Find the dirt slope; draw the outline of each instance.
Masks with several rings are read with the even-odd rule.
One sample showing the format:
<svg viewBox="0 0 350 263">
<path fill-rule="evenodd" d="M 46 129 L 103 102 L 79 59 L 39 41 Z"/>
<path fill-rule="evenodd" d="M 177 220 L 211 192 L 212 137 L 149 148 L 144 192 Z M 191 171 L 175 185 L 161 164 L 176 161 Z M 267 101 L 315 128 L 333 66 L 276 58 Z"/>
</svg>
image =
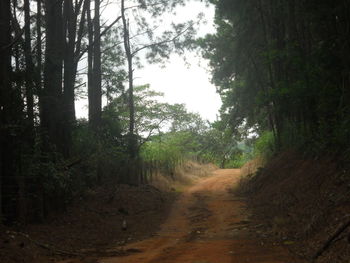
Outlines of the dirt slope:
<svg viewBox="0 0 350 263">
<path fill-rule="evenodd" d="M 159 232 L 151 238 L 138 242 L 129 244 L 123 247 L 116 246 L 109 249 L 109 253 L 124 251 L 124 255 L 118 255 L 110 257 L 98 258 L 91 257 L 82 259 L 80 258 L 63 261 L 61 263 L 84 263 L 88 262 L 111 263 L 169 263 L 173 262 L 190 263 L 226 263 L 230 262 L 289 263 L 301 262 L 291 256 L 286 248 L 266 241 L 262 242 L 256 239 L 256 227 L 249 222 L 249 215 L 245 207 L 244 201 L 238 199 L 229 191 L 238 179 L 240 174 L 239 170 L 233 169 L 229 170 L 218 170 L 210 177 L 200 179 L 198 183 L 186 190 L 174 205 L 167 220 L 162 226 Z"/>
<path fill-rule="evenodd" d="M 339 155 L 335 157 L 303 158 L 299 152 L 284 152 L 277 156 L 254 176 L 247 180 L 242 180 L 240 189 L 247 199 L 249 208 L 254 215 L 254 219 L 262 224 L 258 232 L 278 241 L 287 240 L 292 251 L 309 260 L 315 259 L 316 263 L 339 263 L 350 262 L 350 226 L 342 230 L 343 226 L 350 223 L 350 162 L 340 161 Z M 333 235 L 337 236 L 329 242 Z"/>
<path fill-rule="evenodd" d="M 175 198 L 174 193 L 161 192 L 151 185 L 135 186 L 109 184 L 89 191 L 75 201 L 65 213 L 51 215 L 47 222 L 42 224 L 31 224 L 26 226 L 0 227 L 0 263 L 38 263 L 57 262 L 76 254 L 101 255 L 104 251 L 105 247 L 111 244 L 132 242 L 148 237 L 158 229 L 160 224 L 166 219 L 172 203 Z M 125 217 L 129 226 L 127 231 L 122 231 L 122 222 Z M 143 224 L 139 224 L 142 220 Z"/>
</svg>

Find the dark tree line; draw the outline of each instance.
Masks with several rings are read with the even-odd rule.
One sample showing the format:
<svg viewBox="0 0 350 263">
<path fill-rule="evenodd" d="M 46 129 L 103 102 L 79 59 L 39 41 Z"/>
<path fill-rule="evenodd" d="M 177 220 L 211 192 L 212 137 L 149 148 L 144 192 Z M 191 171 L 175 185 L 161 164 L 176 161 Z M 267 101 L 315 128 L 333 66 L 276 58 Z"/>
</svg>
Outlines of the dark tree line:
<svg viewBox="0 0 350 263">
<path fill-rule="evenodd" d="M 270 131 L 274 134 L 276 145 L 279 149 L 289 147 L 301 146 L 316 153 L 326 150 L 349 153 L 350 131 L 350 22 L 350 1 L 260 0 L 221 0 L 212 2 L 216 7 L 216 16 L 215 21 L 218 30 L 216 34 L 210 35 L 201 41 L 205 56 L 210 59 L 214 81 L 220 89 L 224 104 L 222 112 L 223 117 L 236 132 L 243 127 L 247 130 L 254 129 L 260 134 L 264 131 Z"/>
<path fill-rule="evenodd" d="M 154 19 L 185 1 L 180 0 L 162 1 L 121 0 L 116 2 L 118 16 L 111 22 L 106 23 L 101 17 L 102 9 L 110 2 L 101 0 L 0 0 L 0 219 L 10 222 L 17 220 L 24 221 L 28 215 L 39 220 L 43 219 L 51 206 L 65 206 L 63 200 L 73 181 L 77 184 L 89 184 L 89 178 L 79 179 L 72 167 L 89 157 L 99 179 L 103 165 L 102 157 L 97 156 L 96 151 L 111 151 L 109 158 L 125 162 L 138 159 L 138 136 L 135 130 L 135 113 L 133 98 L 133 73 L 135 69 L 133 59 L 138 60 L 138 53 L 146 52 L 151 61 L 166 57 L 176 47 L 181 47 L 194 32 L 192 23 L 173 25 L 172 31 L 167 30 L 164 34 L 155 35 L 156 26 L 149 25 L 145 18 L 131 16 L 137 10 L 151 14 Z M 120 96 L 128 100 L 129 122 L 129 131 L 120 130 L 118 113 L 115 105 L 103 107 L 102 98 L 106 93 L 108 104 L 112 103 L 114 97 Z M 75 103 L 80 87 L 87 86 L 88 108 L 88 123 L 76 119 Z M 144 46 L 137 45 L 137 37 L 142 37 Z M 89 144 L 89 150 L 85 144 Z"/>
</svg>

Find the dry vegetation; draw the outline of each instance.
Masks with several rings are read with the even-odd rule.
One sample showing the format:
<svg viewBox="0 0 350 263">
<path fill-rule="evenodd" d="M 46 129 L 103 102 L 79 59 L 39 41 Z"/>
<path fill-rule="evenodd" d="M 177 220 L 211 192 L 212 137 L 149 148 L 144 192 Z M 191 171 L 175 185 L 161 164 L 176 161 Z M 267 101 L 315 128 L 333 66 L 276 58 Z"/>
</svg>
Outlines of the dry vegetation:
<svg viewBox="0 0 350 263">
<path fill-rule="evenodd" d="M 293 251 L 303 257 L 315 262 L 324 263 L 348 262 L 350 255 L 350 180 L 349 167 L 344 164 L 340 166 L 339 161 L 335 162 L 332 158 L 326 158 L 314 160 L 310 159 L 306 160 L 299 157 L 296 153 L 290 152 L 279 155 L 264 167 L 257 170 L 255 162 L 247 164 L 242 170 L 246 176 L 241 180 L 240 194 L 245 195 L 256 220 L 265 222 L 258 232 L 263 238 L 273 236 L 278 240 L 290 246 Z M 256 169 L 255 175 L 250 173 Z"/>
<path fill-rule="evenodd" d="M 73 203 L 64 214 L 52 214 L 46 224 L 11 227 L 0 229 L 0 263 L 41 263 L 54 262 L 68 256 L 89 254 L 90 256 L 96 254 L 96 257 L 106 255 L 107 249 L 116 245 L 122 246 L 129 242 L 133 242 L 150 236 L 156 231 L 167 216 L 172 203 L 176 198 L 178 191 L 198 178 L 209 175 L 216 167 L 212 165 L 201 165 L 194 162 L 188 162 L 177 168 L 173 180 L 168 176 L 157 174 L 149 185 L 136 186 L 109 184 L 88 191 Z M 122 230 L 122 222 L 125 218 L 127 222 L 127 230 Z M 129 253 L 120 249 L 112 253 Z"/>
<path fill-rule="evenodd" d="M 157 174 L 153 176 L 151 184 L 157 188 L 166 191 L 171 191 L 182 192 L 183 188 L 195 182 L 199 178 L 204 177 L 210 175 L 212 171 L 213 171 L 219 168 L 212 164 L 200 164 L 192 161 L 188 161 L 183 164 L 176 167 L 173 177 L 167 176 L 161 173 L 157 173 Z"/>
</svg>

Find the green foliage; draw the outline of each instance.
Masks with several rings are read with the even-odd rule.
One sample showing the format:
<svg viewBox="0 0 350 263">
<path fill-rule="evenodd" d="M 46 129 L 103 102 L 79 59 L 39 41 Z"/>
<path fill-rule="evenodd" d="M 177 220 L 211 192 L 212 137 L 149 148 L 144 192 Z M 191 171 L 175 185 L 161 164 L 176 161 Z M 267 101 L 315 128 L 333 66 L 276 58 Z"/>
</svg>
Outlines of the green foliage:
<svg viewBox="0 0 350 263">
<path fill-rule="evenodd" d="M 170 104 L 158 101 L 162 94 L 151 90 L 148 85 L 137 87 L 133 96 L 133 71 L 144 62 L 164 62 L 174 52 L 184 54 L 186 48 L 192 47 L 197 24 L 192 21 L 175 22 L 163 19 L 164 14 L 175 15 L 174 8 L 185 4 L 185 0 L 131 0 L 115 3 L 113 8 L 118 8 L 121 15 L 113 22 L 101 20 L 103 8 L 110 8 L 108 2 L 104 6 L 98 1 L 59 1 L 55 4 L 51 1 L 37 1 L 30 4 L 5 1 L 1 11 L 1 43 L 5 48 L 1 47 L 0 71 L 0 134 L 0 168 L 0 219 L 3 211 L 14 222 L 19 214 L 34 211 L 41 220 L 49 210 L 61 209 L 77 195 L 89 188 L 112 180 L 116 183 L 142 183 L 144 162 L 156 160 L 169 171 L 186 156 L 196 156 L 200 148 L 199 139 L 191 143 L 191 136 L 199 134 L 206 129 L 206 123 L 197 114 L 189 113 L 182 104 Z M 88 91 L 90 127 L 86 120 L 75 120 L 75 99 L 86 96 L 86 87 Z M 183 133 L 168 139 L 166 148 L 151 144 L 150 140 L 170 131 Z M 12 36 L 19 35 L 20 31 L 25 35 L 20 44 L 12 43 Z M 140 160 L 137 151 L 147 143 L 149 151 L 144 151 L 144 160 Z M 181 148 L 179 144 L 187 142 L 186 148 Z M 129 91 L 124 89 L 128 81 Z M 106 101 L 108 106 L 100 108 Z M 38 12 L 32 13 L 36 6 Z M 24 200 L 28 194 L 30 200 Z"/>
<path fill-rule="evenodd" d="M 233 156 L 233 158 L 229 160 L 225 163 L 225 167 L 223 168 L 241 168 L 246 162 L 250 160 L 250 159 L 247 158 L 248 156 L 242 153 L 241 153 Z"/>
<path fill-rule="evenodd" d="M 147 162 L 155 162 L 160 170 L 165 171 L 167 175 L 172 175 L 176 166 L 186 160 L 191 159 L 196 160 L 202 159 L 201 151 L 203 147 L 201 143 L 202 139 L 202 135 L 199 131 L 204 127 L 198 126 L 200 127 L 181 125 L 179 125 L 186 128 L 181 130 L 171 131 L 153 136 L 150 141 L 146 141 L 142 146 L 140 155 L 143 160 Z M 198 115 L 193 115 L 197 119 Z"/>
<path fill-rule="evenodd" d="M 117 42 L 118 44 L 121 40 L 119 36 L 118 30 L 113 28 L 107 31 L 101 42 L 102 55 L 101 60 L 102 81 L 102 85 L 104 88 L 103 92 L 106 96 L 108 102 L 111 102 L 115 96 L 118 96 L 124 92 L 124 84 L 127 79 L 127 73 L 124 68 L 125 62 L 125 57 L 122 51 L 121 45 L 116 45 Z"/>
<path fill-rule="evenodd" d="M 223 122 L 219 121 L 213 123 L 209 125 L 204 123 L 198 115 L 190 114 L 181 118 L 177 118 L 176 125 L 172 125 L 170 131 L 157 136 L 152 137 L 150 141 L 145 143 L 141 149 L 141 154 L 142 158 L 148 161 L 155 161 L 162 164 L 162 166 L 171 167 L 175 168 L 176 164 L 188 159 L 192 159 L 198 161 L 208 163 L 213 163 L 223 168 L 234 168 L 242 166 L 244 162 L 248 160 L 250 148 L 244 143 L 238 144 L 233 134 L 229 130 L 224 128 Z M 188 121 L 192 118 L 191 122 Z"/>
<path fill-rule="evenodd" d="M 56 210 L 61 211 L 65 210 L 66 206 L 73 198 L 74 194 L 78 192 L 79 184 L 74 184 L 77 177 L 75 175 L 76 169 L 67 169 L 67 164 L 59 153 L 55 152 L 48 153 L 41 150 L 42 142 L 40 141 L 40 137 L 37 137 L 32 151 L 28 154 L 23 155 L 21 163 L 17 166 L 21 168 L 19 172 L 26 174 L 21 174 L 23 182 L 26 186 L 26 189 L 20 189 L 26 194 L 27 202 L 31 205 L 30 209 L 31 211 L 27 219 L 28 221 L 35 220 L 42 220 L 47 213 L 50 207 L 54 207 Z"/>
<path fill-rule="evenodd" d="M 265 142 L 267 155 L 276 150 L 292 147 L 300 147 L 318 155 L 321 151 L 343 152 L 349 148 L 349 113 L 350 97 L 348 90 L 350 81 L 347 75 L 350 61 L 349 50 L 343 47 L 350 43 L 345 29 L 349 23 L 347 1 L 320 1 L 288 1 L 220 0 L 211 2 L 216 6 L 215 23 L 217 27 L 217 32 L 197 41 L 203 52 L 203 56 L 209 59 L 212 72 L 212 80 L 217 85 L 223 101 L 221 116 L 237 134 L 248 133 L 252 128 L 261 136 L 257 143 L 259 148 L 260 140 Z M 268 141 L 276 143 L 274 149 L 269 145 L 265 131 L 270 132 Z"/>
<path fill-rule="evenodd" d="M 141 151 L 141 158 L 146 162 L 155 164 L 158 170 L 161 170 L 165 175 L 172 176 L 178 164 L 179 164 L 186 158 L 182 154 L 181 146 L 171 139 L 173 138 L 167 138 L 169 139 L 162 140 L 150 141 L 144 144 Z"/>
<path fill-rule="evenodd" d="M 254 144 L 254 149 L 253 151 L 254 157 L 260 157 L 264 159 L 264 160 L 268 160 L 273 156 L 276 151 L 275 140 L 273 135 L 272 132 L 267 131 L 263 133 L 256 139 L 256 140 Z"/>
<path fill-rule="evenodd" d="M 117 180 L 118 176 L 122 176 L 120 172 L 124 165 L 127 159 L 126 146 L 126 139 L 121 134 L 121 128 L 118 119 L 115 115 L 115 112 L 106 108 L 103 114 L 102 123 L 98 135 L 90 129 L 87 121 L 83 119 L 79 121 L 75 131 L 74 148 L 77 156 L 84 160 L 82 169 L 86 172 L 86 185 L 91 186 L 97 183 L 101 183 L 112 178 Z"/>
<path fill-rule="evenodd" d="M 157 133 L 163 130 L 173 122 L 177 118 L 184 115 L 186 111 L 183 104 L 171 104 L 160 101 L 164 95 L 163 93 L 152 90 L 149 85 L 143 85 L 141 86 L 134 87 L 135 124 L 135 131 L 138 136 L 148 138 Z M 111 114 L 118 116 L 122 135 L 128 132 L 129 119 L 128 104 L 128 95 L 124 93 L 116 98 L 106 107 Z"/>
</svg>

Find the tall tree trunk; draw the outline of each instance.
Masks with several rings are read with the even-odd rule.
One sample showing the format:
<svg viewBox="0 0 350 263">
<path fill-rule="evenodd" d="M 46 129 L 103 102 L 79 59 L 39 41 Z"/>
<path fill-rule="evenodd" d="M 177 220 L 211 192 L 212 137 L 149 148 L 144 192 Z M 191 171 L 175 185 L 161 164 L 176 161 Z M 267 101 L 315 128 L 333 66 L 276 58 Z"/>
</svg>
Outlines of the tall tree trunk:
<svg viewBox="0 0 350 263">
<path fill-rule="evenodd" d="M 20 90 L 13 87 L 11 81 L 12 68 L 11 65 L 11 26 L 10 22 L 11 18 L 11 7 L 10 0 L 4 0 L 0 2 L 0 90 L 0 209 L 0 217 L 2 212 L 8 221 L 13 221 L 17 216 L 18 186 L 16 177 L 18 168 L 21 164 L 19 149 L 21 139 L 20 134 L 22 111 L 22 103 Z"/>
<path fill-rule="evenodd" d="M 94 68 L 93 73 L 94 83 L 95 95 L 94 101 L 95 106 L 94 119 L 95 128 L 99 126 L 101 122 L 102 102 L 101 78 L 101 55 L 100 30 L 100 0 L 95 0 L 95 4 L 94 27 L 94 60 L 93 64 Z"/>
<path fill-rule="evenodd" d="M 76 77 L 82 38 L 85 20 L 85 17 L 88 0 L 83 0 L 75 1 L 75 5 L 73 5 L 73 0 L 66 0 L 64 3 L 64 29 L 65 43 L 64 66 L 64 78 L 63 105 L 64 108 L 63 113 L 63 118 L 65 130 L 65 140 L 68 147 L 67 151 L 70 152 L 72 143 L 72 133 L 73 127 L 76 121 L 75 108 L 75 83 Z M 81 17 L 78 30 L 78 17 L 81 12 Z"/>
<path fill-rule="evenodd" d="M 66 0 L 64 3 L 64 33 L 65 43 L 64 66 L 64 80 L 63 103 L 62 102 L 63 107 L 62 116 L 63 114 L 64 135 L 68 153 L 69 155 L 72 142 L 72 127 L 75 122 L 75 95 L 74 91 L 75 79 L 76 72 L 74 60 L 75 43 L 76 33 L 76 18 L 73 7 L 73 0 Z"/>
<path fill-rule="evenodd" d="M 36 89 L 39 99 L 39 113 L 40 111 L 40 100 L 41 96 L 40 95 L 42 88 L 42 38 L 42 33 L 41 29 L 42 23 L 42 17 L 41 13 L 42 9 L 42 0 L 37 0 L 37 11 L 36 20 L 37 26 L 36 24 L 37 44 L 37 49 L 36 58 L 37 62 L 36 73 Z"/>
<path fill-rule="evenodd" d="M 39 110 L 40 120 L 44 119 L 43 118 L 43 103 L 42 94 L 43 90 L 42 79 L 43 74 L 42 73 L 43 69 L 42 64 L 42 0 L 37 0 L 36 28 L 37 46 L 36 59 L 37 63 L 36 68 L 36 91 L 38 95 L 39 105 Z M 34 180 L 35 188 L 34 192 L 36 192 L 37 199 L 36 199 L 34 211 L 35 217 L 39 222 L 44 222 L 44 189 L 42 181 L 43 176 L 40 172 Z M 45 160 L 42 156 L 42 161 L 44 164 Z M 39 170 L 44 170 L 43 168 Z"/>
<path fill-rule="evenodd" d="M 88 68 L 88 88 L 89 96 L 88 94 L 89 102 L 89 122 L 92 129 L 96 132 L 101 122 L 102 102 L 101 77 L 101 58 L 100 35 L 100 0 L 95 0 L 94 15 L 93 22 L 91 19 L 91 12 L 88 12 L 89 41 Z"/>
<path fill-rule="evenodd" d="M 44 87 L 42 93 L 42 106 L 41 123 L 44 134 L 44 151 L 57 151 L 66 156 L 68 155 L 63 134 L 64 127 L 62 124 L 62 76 L 64 47 L 63 30 L 62 7 L 63 0 L 45 0 L 46 38 L 45 60 L 44 71 Z"/>
<path fill-rule="evenodd" d="M 128 148 L 129 154 L 132 159 L 136 158 L 137 154 L 137 139 L 134 133 L 135 127 L 135 108 L 134 104 L 133 85 L 133 58 L 131 50 L 130 43 L 129 26 L 125 16 L 125 1 L 123 0 L 121 2 L 121 13 L 123 24 L 123 32 L 124 46 L 126 54 L 128 67 L 128 80 L 129 84 L 128 95 L 129 117 L 129 127 Z"/>
<path fill-rule="evenodd" d="M 76 26 L 77 18 L 73 6 L 73 0 L 66 0 L 64 10 L 65 8 L 65 14 L 64 18 L 66 27 L 65 30 L 66 37 L 65 46 L 64 71 L 64 97 L 63 95 L 65 109 L 64 114 L 67 121 L 71 124 L 75 122 L 75 96 L 74 92 L 75 78 L 76 72 L 74 60 L 75 43 L 76 35 Z"/>
<path fill-rule="evenodd" d="M 81 0 L 73 6 L 73 0 L 66 0 L 64 8 L 65 10 L 64 14 L 66 39 L 65 46 L 64 71 L 64 103 L 67 107 L 65 113 L 65 117 L 71 124 L 75 123 L 76 119 L 75 112 L 75 91 L 74 91 L 77 68 L 81 46 L 82 37 L 84 26 L 85 20 L 85 16 L 88 0 Z M 77 24 L 78 20 L 78 17 L 81 12 L 81 17 L 79 25 L 79 29 L 77 33 L 78 26 Z"/>
<path fill-rule="evenodd" d="M 0 57 L 1 55 L 0 64 L 0 222 L 2 221 L 3 203 L 3 194 L 4 182 L 3 178 L 11 175 L 11 159 L 6 158 L 9 146 L 7 141 L 8 133 L 7 127 L 9 119 L 8 119 L 10 96 L 11 85 L 9 76 L 11 72 L 11 49 L 8 47 L 11 41 L 10 28 L 10 21 L 11 13 L 10 0 L 4 0 L 0 2 Z"/>
<path fill-rule="evenodd" d="M 26 68 L 25 73 L 25 86 L 26 96 L 27 108 L 26 106 L 27 112 L 27 125 L 28 129 L 26 130 L 26 134 L 27 134 L 30 147 L 33 147 L 34 143 L 34 98 L 33 94 L 34 86 L 34 66 L 32 58 L 31 42 L 30 21 L 30 5 L 29 0 L 24 0 L 24 8 L 25 22 L 24 29 L 25 33 L 24 52 Z"/>
<path fill-rule="evenodd" d="M 270 41 L 268 33 L 268 23 L 266 20 L 266 16 L 265 14 L 263 5 L 261 0 L 259 0 L 258 3 L 258 7 L 263 33 L 264 44 L 267 51 L 269 55 L 268 56 L 268 67 L 267 65 L 268 73 L 269 85 L 267 90 L 276 89 L 275 79 L 274 77 L 272 64 L 271 60 L 272 60 L 269 49 L 271 44 Z M 280 131 L 279 129 L 280 121 L 277 115 L 277 111 L 278 111 L 277 107 L 276 102 L 275 100 L 271 100 L 271 105 L 269 104 L 270 119 L 270 123 L 274 125 L 273 132 L 277 148 L 281 145 Z"/>
<path fill-rule="evenodd" d="M 87 0 L 88 2 L 87 16 L 88 34 L 88 107 L 89 121 L 90 127 L 92 127 L 93 113 L 93 108 L 94 102 L 93 104 L 94 93 L 94 89 L 93 68 L 93 43 L 94 45 L 93 25 L 91 17 L 91 0 Z"/>
<path fill-rule="evenodd" d="M 24 84 L 23 78 L 21 77 L 17 77 L 18 75 L 22 75 L 22 67 L 21 58 L 23 53 L 22 52 L 21 47 L 24 51 L 25 48 L 24 43 L 25 42 L 22 36 L 23 31 L 22 30 L 17 17 L 18 13 L 17 11 L 18 7 L 18 0 L 12 0 L 12 4 L 11 25 L 11 29 L 14 33 L 16 36 L 20 36 L 18 40 L 19 43 L 15 43 L 12 47 L 11 53 L 14 61 L 12 70 L 15 72 L 13 79 L 13 84 L 15 84 L 14 88 L 15 90 L 19 90 L 23 88 Z"/>
</svg>

